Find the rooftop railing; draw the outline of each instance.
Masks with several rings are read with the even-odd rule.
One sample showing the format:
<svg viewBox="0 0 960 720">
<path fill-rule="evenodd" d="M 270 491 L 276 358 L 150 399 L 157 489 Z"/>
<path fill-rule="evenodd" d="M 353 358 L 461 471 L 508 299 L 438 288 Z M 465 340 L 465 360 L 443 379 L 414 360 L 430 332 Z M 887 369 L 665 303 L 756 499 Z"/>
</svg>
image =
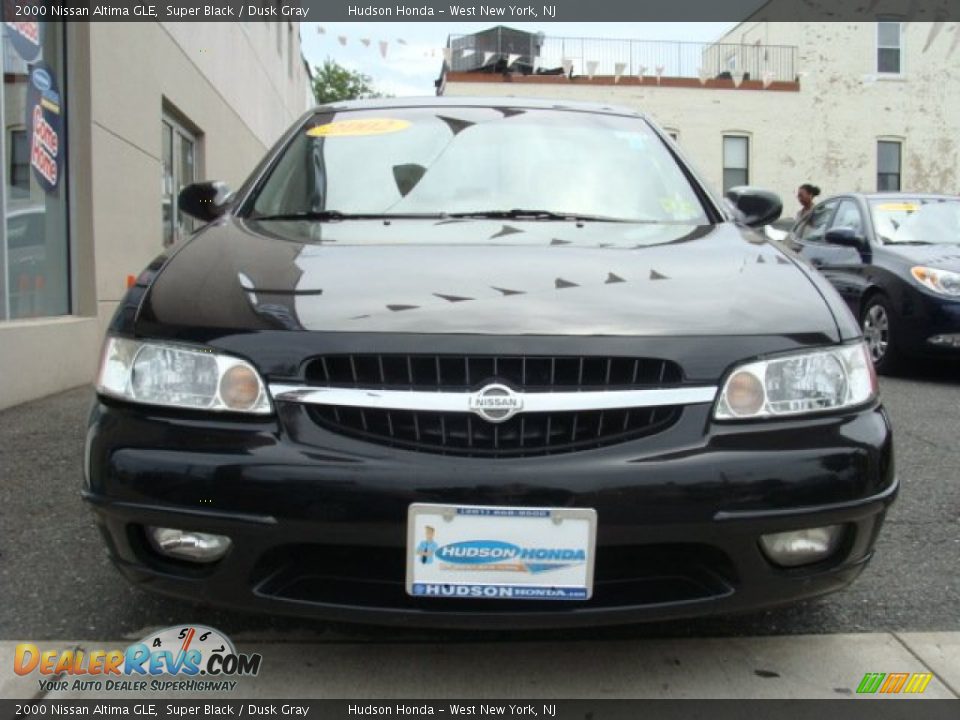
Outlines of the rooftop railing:
<svg viewBox="0 0 960 720">
<path fill-rule="evenodd" d="M 471 35 L 451 35 L 448 42 L 450 53 L 449 67 L 453 71 L 473 71 L 484 68 L 525 72 L 562 72 L 565 68 L 575 76 L 636 75 L 706 79 L 721 78 L 738 78 L 776 82 L 792 82 L 797 80 L 797 48 L 793 46 L 614 39 L 554 37 L 524 33 L 506 28 L 496 28 Z"/>
</svg>

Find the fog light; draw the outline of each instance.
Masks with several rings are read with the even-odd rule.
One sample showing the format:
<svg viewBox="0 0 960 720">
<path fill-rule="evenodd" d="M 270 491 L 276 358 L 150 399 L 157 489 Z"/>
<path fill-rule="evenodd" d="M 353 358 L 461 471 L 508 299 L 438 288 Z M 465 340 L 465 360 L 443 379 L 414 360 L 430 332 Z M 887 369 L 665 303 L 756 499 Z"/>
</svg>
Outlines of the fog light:
<svg viewBox="0 0 960 720">
<path fill-rule="evenodd" d="M 928 343 L 935 346 L 960 348 L 960 334 L 941 334 L 928 338 Z"/>
<path fill-rule="evenodd" d="M 843 526 L 838 524 L 830 526 L 804 529 L 760 536 L 760 544 L 765 554 L 775 564 L 786 567 L 793 567 L 818 562 L 828 557 L 835 552 L 842 536 Z"/>
<path fill-rule="evenodd" d="M 197 562 L 213 562 L 223 557 L 232 545 L 229 537 L 213 534 L 167 528 L 147 527 L 146 532 L 151 546 L 159 553 L 165 556 Z"/>
</svg>

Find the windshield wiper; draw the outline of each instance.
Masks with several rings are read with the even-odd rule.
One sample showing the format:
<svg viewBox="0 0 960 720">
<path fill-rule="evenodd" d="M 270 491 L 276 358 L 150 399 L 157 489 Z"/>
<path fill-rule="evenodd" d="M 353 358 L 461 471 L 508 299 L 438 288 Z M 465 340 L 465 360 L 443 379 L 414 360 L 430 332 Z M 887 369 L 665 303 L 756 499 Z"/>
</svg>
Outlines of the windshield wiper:
<svg viewBox="0 0 960 720">
<path fill-rule="evenodd" d="M 643 220 L 632 220 L 605 216 L 532 209 L 517 209 L 506 210 L 483 210 L 463 212 L 448 213 L 447 216 L 453 218 L 518 219 L 545 220 L 577 221 L 616 222 L 651 222 Z"/>
<path fill-rule="evenodd" d="M 404 219 L 443 219 L 445 215 L 437 213 L 426 213 L 422 214 L 410 213 L 405 214 L 401 213 L 392 214 L 384 213 L 346 213 L 335 210 L 325 210 L 323 211 L 312 211 L 259 215 L 251 215 L 246 219 L 260 221 L 319 221 L 369 220 Z"/>
</svg>

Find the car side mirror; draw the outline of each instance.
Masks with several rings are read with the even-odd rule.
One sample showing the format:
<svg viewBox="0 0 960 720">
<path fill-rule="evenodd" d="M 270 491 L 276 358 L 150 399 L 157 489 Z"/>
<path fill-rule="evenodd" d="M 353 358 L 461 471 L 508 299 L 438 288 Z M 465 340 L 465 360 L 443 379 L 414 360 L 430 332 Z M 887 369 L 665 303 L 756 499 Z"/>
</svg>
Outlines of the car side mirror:
<svg viewBox="0 0 960 720">
<path fill-rule="evenodd" d="M 741 222 L 750 227 L 761 227 L 773 223 L 780 217 L 783 207 L 780 197 L 776 194 L 762 189 L 744 186 L 730 188 L 725 195 L 726 199 L 732 204 Z"/>
<path fill-rule="evenodd" d="M 841 246 L 853 248 L 859 250 L 865 249 L 865 242 L 863 236 L 851 227 L 837 227 L 827 231 L 824 237 L 826 243 Z"/>
<path fill-rule="evenodd" d="M 206 223 L 218 218 L 224 214 L 233 198 L 233 194 L 225 183 L 217 181 L 196 183 L 185 186 L 178 195 L 178 206 L 180 211 Z"/>
</svg>

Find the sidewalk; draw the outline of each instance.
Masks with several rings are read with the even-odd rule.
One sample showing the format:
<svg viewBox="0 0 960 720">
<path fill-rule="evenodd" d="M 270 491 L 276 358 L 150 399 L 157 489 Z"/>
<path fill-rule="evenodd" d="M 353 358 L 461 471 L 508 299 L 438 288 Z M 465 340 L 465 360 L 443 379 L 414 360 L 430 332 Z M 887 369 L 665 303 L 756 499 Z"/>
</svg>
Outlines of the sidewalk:
<svg viewBox="0 0 960 720">
<path fill-rule="evenodd" d="M 960 698 L 960 632 L 894 633 L 593 642 L 402 644 L 317 643 L 313 644 L 238 643 L 238 651 L 263 654 L 262 670 L 257 678 L 239 678 L 235 692 L 162 695 L 168 699 L 377 698 L 513 698 L 538 699 L 595 698 L 777 698 L 800 699 L 856 697 L 856 688 L 865 673 L 932 672 L 935 676 L 922 695 L 879 696 L 908 698 Z M 104 698 L 105 693 L 40 692 L 37 672 L 21 679 L 12 672 L 15 642 L 0 642 L 0 698 Z M 81 648 L 86 650 L 124 648 L 130 641 L 38 643 L 43 649 Z M 116 693 L 108 698 L 159 698 L 158 693 Z"/>
</svg>

